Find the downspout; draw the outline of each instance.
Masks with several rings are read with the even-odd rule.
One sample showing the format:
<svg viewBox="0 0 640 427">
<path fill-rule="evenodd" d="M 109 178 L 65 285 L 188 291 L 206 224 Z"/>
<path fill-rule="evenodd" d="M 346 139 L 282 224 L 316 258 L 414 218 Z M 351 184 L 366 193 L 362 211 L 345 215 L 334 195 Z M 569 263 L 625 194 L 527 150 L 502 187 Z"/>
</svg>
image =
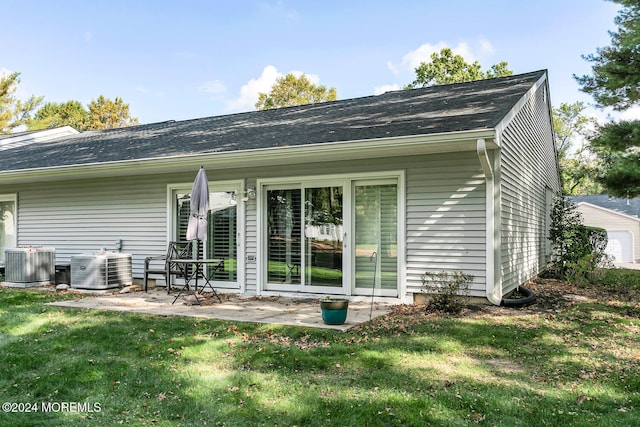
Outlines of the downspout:
<svg viewBox="0 0 640 427">
<path fill-rule="evenodd" d="M 493 305 L 500 305 L 502 300 L 502 289 L 499 271 L 500 267 L 499 262 L 499 229 L 496 225 L 497 204 L 500 200 L 496 200 L 496 184 L 494 178 L 494 173 L 489 156 L 487 152 L 486 143 L 485 139 L 477 139 L 477 153 L 485 176 L 486 210 L 486 243 L 485 247 L 486 253 L 486 297 Z"/>
</svg>

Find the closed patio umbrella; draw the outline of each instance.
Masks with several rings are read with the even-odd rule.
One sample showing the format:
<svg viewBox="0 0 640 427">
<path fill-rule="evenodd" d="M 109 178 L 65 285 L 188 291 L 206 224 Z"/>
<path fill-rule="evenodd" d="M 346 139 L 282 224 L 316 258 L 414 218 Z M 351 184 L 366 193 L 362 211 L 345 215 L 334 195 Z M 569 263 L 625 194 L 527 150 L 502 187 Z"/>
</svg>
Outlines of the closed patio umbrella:
<svg viewBox="0 0 640 427">
<path fill-rule="evenodd" d="M 195 244 L 193 248 L 193 258 L 200 261 L 200 240 L 207 241 L 207 217 L 209 209 L 209 194 L 208 181 L 204 167 L 201 166 L 194 180 L 191 193 L 190 202 L 190 212 L 186 234 L 186 239 L 190 241 L 195 240 Z M 195 300 L 195 305 L 200 303 L 196 294 L 198 289 L 198 278 L 201 273 L 202 265 L 196 264 L 195 269 L 194 276 L 188 273 L 188 277 L 195 277 L 195 287 L 192 292 Z M 190 290 L 189 283 L 187 278 L 186 288 Z"/>
<path fill-rule="evenodd" d="M 207 240 L 207 217 L 209 209 L 209 195 L 208 180 L 203 165 L 197 174 L 192 187 L 190 202 L 190 212 L 186 236 L 186 240 Z"/>
</svg>

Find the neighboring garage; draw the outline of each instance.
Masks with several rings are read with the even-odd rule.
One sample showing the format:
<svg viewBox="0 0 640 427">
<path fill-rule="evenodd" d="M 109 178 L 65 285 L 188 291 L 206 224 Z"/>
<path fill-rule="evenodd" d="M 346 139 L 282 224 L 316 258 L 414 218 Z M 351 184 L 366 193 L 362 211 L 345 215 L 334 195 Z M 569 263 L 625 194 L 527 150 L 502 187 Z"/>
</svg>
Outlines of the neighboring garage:
<svg viewBox="0 0 640 427">
<path fill-rule="evenodd" d="M 608 238 L 608 242 L 606 250 L 606 253 L 612 256 L 615 261 L 620 262 L 633 262 L 633 233 L 626 231 L 607 231 Z"/>
<path fill-rule="evenodd" d="M 618 263 L 640 263 L 640 198 L 630 199 L 615 198 L 604 195 L 597 195 L 593 196 L 574 196 L 570 198 L 577 204 L 578 211 L 582 214 L 585 225 L 603 228 L 607 231 L 609 242 L 606 250 L 614 259 Z"/>
</svg>

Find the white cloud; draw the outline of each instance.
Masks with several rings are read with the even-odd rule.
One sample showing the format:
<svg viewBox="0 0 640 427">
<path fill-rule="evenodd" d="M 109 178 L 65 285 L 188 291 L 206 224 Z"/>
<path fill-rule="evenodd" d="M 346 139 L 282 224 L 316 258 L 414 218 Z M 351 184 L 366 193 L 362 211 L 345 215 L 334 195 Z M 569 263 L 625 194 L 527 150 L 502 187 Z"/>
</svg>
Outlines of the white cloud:
<svg viewBox="0 0 640 427">
<path fill-rule="evenodd" d="M 476 57 L 469 45 L 465 42 L 461 42 L 456 46 L 452 47 L 443 41 L 436 44 L 426 43 L 411 51 L 404 55 L 400 63 L 396 64 L 390 61 L 387 62 L 388 68 L 396 75 L 406 71 L 412 72 L 423 62 L 429 61 L 432 54 L 439 52 L 444 48 L 450 48 L 454 54 L 462 56 L 466 61 L 471 62 L 475 61 Z M 482 51 L 493 48 L 489 42 L 485 40 L 480 41 Z"/>
<path fill-rule="evenodd" d="M 635 106 L 631 107 L 624 111 L 616 113 L 621 120 L 629 121 L 640 120 L 640 106 Z"/>
<path fill-rule="evenodd" d="M 495 53 L 495 49 L 492 44 L 488 40 L 482 39 L 478 42 L 480 43 L 481 52 L 484 54 L 493 54 Z"/>
<path fill-rule="evenodd" d="M 386 85 L 380 86 L 374 88 L 374 95 L 378 95 L 391 91 L 401 90 L 401 86 L 397 84 L 390 84 Z"/>
<path fill-rule="evenodd" d="M 240 96 L 234 99 L 227 100 L 225 107 L 226 112 L 233 112 L 250 111 L 255 109 L 255 105 L 258 100 L 259 93 L 269 93 L 278 78 L 282 77 L 286 74 L 292 74 L 297 77 L 299 77 L 304 74 L 310 82 L 316 85 L 320 84 L 320 77 L 315 74 L 309 74 L 299 70 L 292 70 L 285 73 L 280 73 L 274 65 L 268 65 L 263 70 L 261 74 L 258 78 L 252 78 L 240 88 Z"/>
<path fill-rule="evenodd" d="M 261 10 L 262 11 L 272 15 L 282 16 L 290 20 L 296 20 L 299 16 L 297 10 L 291 8 L 285 5 L 285 1 L 279 0 L 274 2 L 264 1 L 258 3 L 258 5 Z"/>
<path fill-rule="evenodd" d="M 0 77 L 5 77 L 11 74 L 12 72 L 12 71 L 6 68 L 2 67 L 0 67 Z"/>
<path fill-rule="evenodd" d="M 283 76 L 274 66 L 268 65 L 263 70 L 261 76 L 256 79 L 252 79 L 241 87 L 240 91 L 240 95 L 238 98 L 227 101 L 225 108 L 228 112 L 249 111 L 255 109 L 255 104 L 258 99 L 258 93 L 263 92 L 268 93 L 278 77 Z"/>
<path fill-rule="evenodd" d="M 227 89 L 223 82 L 219 80 L 212 80 L 206 82 L 198 88 L 199 91 L 207 93 L 214 95 L 219 95 L 227 91 Z"/>
</svg>

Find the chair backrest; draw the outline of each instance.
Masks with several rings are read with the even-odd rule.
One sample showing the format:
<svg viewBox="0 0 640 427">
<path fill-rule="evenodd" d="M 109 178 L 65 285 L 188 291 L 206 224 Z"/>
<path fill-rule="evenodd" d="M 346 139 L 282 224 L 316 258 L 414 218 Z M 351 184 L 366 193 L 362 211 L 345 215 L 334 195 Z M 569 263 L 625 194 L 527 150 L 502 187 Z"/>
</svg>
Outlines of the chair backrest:
<svg viewBox="0 0 640 427">
<path fill-rule="evenodd" d="M 180 276 L 188 276 L 190 273 L 190 265 L 178 265 L 172 262 L 172 260 L 181 259 L 194 259 L 194 246 L 193 241 L 171 241 L 168 246 L 166 260 L 168 270 L 170 274 L 174 274 Z"/>
<path fill-rule="evenodd" d="M 167 261 L 174 259 L 192 259 L 194 254 L 193 247 L 194 249 L 193 241 L 173 241 L 169 243 L 167 251 Z"/>
</svg>

